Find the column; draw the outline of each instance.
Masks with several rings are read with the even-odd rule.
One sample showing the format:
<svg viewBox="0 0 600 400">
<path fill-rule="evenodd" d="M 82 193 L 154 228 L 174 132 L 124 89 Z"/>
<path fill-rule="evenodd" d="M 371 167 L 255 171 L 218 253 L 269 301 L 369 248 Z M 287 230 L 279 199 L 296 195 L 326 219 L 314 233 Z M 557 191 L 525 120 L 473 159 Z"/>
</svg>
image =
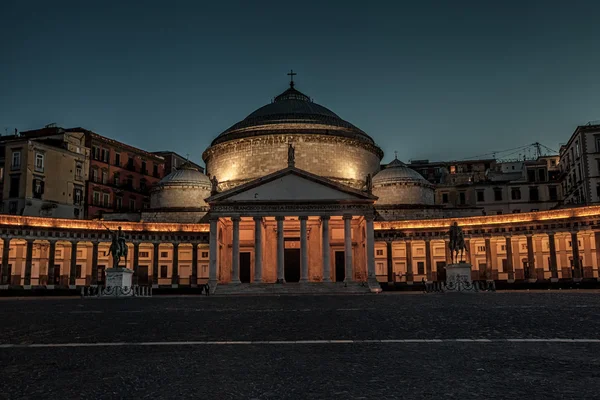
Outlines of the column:
<svg viewBox="0 0 600 400">
<path fill-rule="evenodd" d="M 217 269 L 218 265 L 217 261 L 218 242 L 217 244 L 218 236 L 218 218 L 211 218 L 210 221 L 209 252 L 209 286 L 214 287 L 217 283 Z"/>
<path fill-rule="evenodd" d="M 535 268 L 535 256 L 534 251 L 533 238 L 531 234 L 527 234 L 529 235 L 526 235 L 527 244 L 528 258 L 528 271 L 526 272 L 527 276 L 525 276 L 529 279 L 536 279 Z"/>
<path fill-rule="evenodd" d="M 98 252 L 99 242 L 97 241 L 93 241 L 92 244 L 92 268 L 91 285 L 97 285 L 98 275 Z"/>
<path fill-rule="evenodd" d="M 1 279 L 0 283 L 6 285 L 10 284 L 10 276 L 8 276 L 9 262 L 10 239 L 5 237 L 3 240 L 2 266 L 1 275 Z"/>
<path fill-rule="evenodd" d="M 507 271 L 506 271 L 508 275 L 507 280 L 512 281 L 515 279 L 514 274 L 513 254 L 512 247 L 512 240 L 510 236 L 507 236 L 505 239 L 506 258 L 507 262 Z"/>
<path fill-rule="evenodd" d="M 24 281 L 24 285 L 27 286 L 31 285 L 32 262 L 33 246 L 34 242 L 35 241 L 30 239 L 26 241 L 26 255 L 25 268 Z"/>
<path fill-rule="evenodd" d="M 600 232 L 594 232 L 595 243 L 596 255 L 596 270 L 599 277 L 600 275 Z"/>
<path fill-rule="evenodd" d="M 133 275 L 132 284 L 137 286 L 138 282 L 138 274 L 139 254 L 139 243 L 135 242 L 133 244 Z"/>
<path fill-rule="evenodd" d="M 231 218 L 233 224 L 232 257 L 232 277 L 231 279 L 232 283 L 241 283 L 240 278 L 239 265 L 240 253 L 239 230 L 240 222 L 241 218 L 238 216 L 236 216 Z"/>
<path fill-rule="evenodd" d="M 158 242 L 154 242 L 153 245 L 153 260 L 152 279 L 153 285 L 158 285 L 159 281 L 159 249 L 160 243 Z"/>
<path fill-rule="evenodd" d="M 352 246 L 351 227 L 352 215 L 343 215 L 344 227 L 345 254 L 345 282 L 353 282 L 353 267 Z"/>
<path fill-rule="evenodd" d="M 448 265 L 452 264 L 452 255 L 451 251 L 449 247 L 449 239 L 444 239 L 444 247 L 445 251 L 446 265 Z M 466 240 L 465 243 L 466 245 Z"/>
<path fill-rule="evenodd" d="M 284 224 L 285 216 L 276 216 L 277 226 L 277 283 L 285 283 L 285 273 L 284 268 L 285 263 L 284 256 Z"/>
<path fill-rule="evenodd" d="M 172 285 L 178 285 L 179 283 L 179 276 L 178 265 L 179 251 L 178 246 L 179 248 L 179 243 L 174 241 L 173 246 L 173 259 L 172 272 L 172 276 L 171 281 Z"/>
<path fill-rule="evenodd" d="M 48 271 L 48 276 L 47 285 L 54 285 L 55 283 L 54 266 L 55 262 L 56 244 L 56 240 L 49 240 L 48 261 L 48 267 L 47 265 Z"/>
<path fill-rule="evenodd" d="M 425 239 L 425 255 L 426 259 L 425 263 L 426 269 L 426 280 L 428 281 L 432 281 L 434 280 L 432 276 L 432 269 L 431 248 L 431 244 L 430 239 Z"/>
<path fill-rule="evenodd" d="M 367 263 L 367 267 L 368 279 L 376 281 L 375 260 L 374 237 L 373 215 L 367 215 L 366 218 L 366 247 Z"/>
<path fill-rule="evenodd" d="M 549 246 L 550 255 L 549 264 L 549 268 L 551 272 L 551 278 L 554 279 L 558 279 L 557 262 L 556 251 L 555 236 L 556 235 L 552 232 L 548 234 Z"/>
<path fill-rule="evenodd" d="M 395 281 L 394 275 L 393 262 L 393 248 L 391 239 L 388 239 L 386 242 L 387 265 L 387 269 L 388 285 L 393 285 Z"/>
<path fill-rule="evenodd" d="M 193 287 L 197 287 L 198 267 L 198 243 L 193 242 L 195 243 L 192 243 L 192 269 L 190 281 L 190 285 Z"/>
<path fill-rule="evenodd" d="M 581 268 L 579 254 L 579 248 L 578 237 L 577 232 L 571 232 L 572 253 L 573 261 L 573 278 L 582 278 Z"/>
<path fill-rule="evenodd" d="M 330 243 L 329 224 L 330 216 L 321 216 L 322 228 L 322 259 L 323 267 L 322 265 L 323 277 L 323 282 L 331 282 L 330 259 Z"/>
<path fill-rule="evenodd" d="M 486 265 L 485 271 L 483 271 L 483 276 L 480 276 L 480 280 L 482 278 L 488 280 L 489 280 L 493 279 L 492 266 L 492 261 L 493 263 L 492 257 L 491 238 L 487 237 L 485 239 Z"/>
<path fill-rule="evenodd" d="M 71 241 L 71 256 L 70 263 L 69 284 L 71 286 L 75 286 L 76 284 L 76 279 L 80 277 L 76 277 L 77 251 L 77 241 Z"/>
<path fill-rule="evenodd" d="M 413 280 L 412 249 L 412 244 L 411 240 L 407 240 L 405 241 L 406 245 L 406 278 L 407 284 L 409 281 L 412 285 Z"/>
<path fill-rule="evenodd" d="M 255 268 L 254 283 L 262 283 L 262 217 L 254 217 L 255 227 Z"/>
<path fill-rule="evenodd" d="M 300 232 L 301 262 L 301 273 L 300 282 L 309 282 L 308 261 L 308 255 L 307 232 L 307 216 L 299 216 L 300 224 Z"/>
</svg>

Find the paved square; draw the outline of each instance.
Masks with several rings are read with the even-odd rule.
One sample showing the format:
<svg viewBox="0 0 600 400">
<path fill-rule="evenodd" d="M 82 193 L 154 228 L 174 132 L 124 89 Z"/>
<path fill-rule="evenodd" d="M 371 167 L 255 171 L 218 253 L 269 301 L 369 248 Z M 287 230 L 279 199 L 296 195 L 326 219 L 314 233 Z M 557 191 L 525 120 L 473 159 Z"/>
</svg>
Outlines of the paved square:
<svg viewBox="0 0 600 400">
<path fill-rule="evenodd" d="M 3 368 L 0 398 L 200 398 L 344 398 L 353 399 L 376 398 L 595 398 L 600 377 L 600 294 L 592 292 L 525 293 L 435 294 L 387 294 L 362 296 L 214 297 L 184 297 L 118 300 L 43 299 L 0 300 L 0 364 Z"/>
</svg>

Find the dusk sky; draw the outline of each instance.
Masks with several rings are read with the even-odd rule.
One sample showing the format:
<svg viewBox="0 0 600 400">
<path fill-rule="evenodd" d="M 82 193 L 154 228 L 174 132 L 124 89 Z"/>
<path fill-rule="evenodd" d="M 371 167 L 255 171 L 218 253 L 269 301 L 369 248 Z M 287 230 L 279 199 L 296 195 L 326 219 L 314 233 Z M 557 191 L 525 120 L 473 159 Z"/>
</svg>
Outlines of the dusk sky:
<svg viewBox="0 0 600 400">
<path fill-rule="evenodd" d="M 440 160 L 461 159 L 524 145 L 538 141 L 554 150 L 567 141 L 577 125 L 600 119 L 600 30 L 596 21 L 600 13 L 600 1 L 344 1 L 148 1 L 0 1 L 0 133 L 39 128 L 51 122 L 64 127 L 80 126 L 149 151 L 173 150 L 198 162 L 212 139 L 289 87 L 287 72 L 294 68 L 298 89 L 371 135 L 385 153 L 385 162 L 392 159 L 396 149 L 401 160 L 420 159 Z"/>
</svg>

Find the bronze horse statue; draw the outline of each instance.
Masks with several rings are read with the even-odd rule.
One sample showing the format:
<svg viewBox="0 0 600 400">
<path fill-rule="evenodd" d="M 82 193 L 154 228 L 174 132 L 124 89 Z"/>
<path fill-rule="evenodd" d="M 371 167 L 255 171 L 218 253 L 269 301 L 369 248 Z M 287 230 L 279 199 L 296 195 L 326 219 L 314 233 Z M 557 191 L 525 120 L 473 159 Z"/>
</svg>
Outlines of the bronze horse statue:
<svg viewBox="0 0 600 400">
<path fill-rule="evenodd" d="M 449 247 L 451 255 L 451 263 L 464 262 L 463 256 L 464 252 L 469 250 L 466 247 L 462 230 L 455 221 L 450 228 L 449 235 L 450 236 Z M 460 252 L 460 260 L 458 257 Z"/>
</svg>

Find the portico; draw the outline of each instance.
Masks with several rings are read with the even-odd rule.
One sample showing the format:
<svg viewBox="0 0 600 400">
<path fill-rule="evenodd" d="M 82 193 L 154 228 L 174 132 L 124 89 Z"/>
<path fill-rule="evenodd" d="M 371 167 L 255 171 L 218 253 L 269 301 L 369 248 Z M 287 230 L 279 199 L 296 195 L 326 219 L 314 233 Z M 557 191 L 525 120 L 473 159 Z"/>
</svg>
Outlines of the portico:
<svg viewBox="0 0 600 400">
<path fill-rule="evenodd" d="M 366 281 L 368 276 L 375 278 L 373 221 L 375 196 L 340 184 L 293 167 L 289 167 L 262 178 L 210 197 L 207 201 L 210 205 L 210 283 L 212 287 L 218 283 L 239 283 L 244 281 L 240 275 L 251 276 L 251 283 L 332 282 Z M 241 253 L 250 253 L 251 273 L 244 273 L 241 269 L 248 268 L 248 257 L 244 257 L 246 265 L 241 265 Z M 336 265 L 336 253 L 343 252 L 343 273 L 339 274 L 340 265 Z"/>
</svg>

